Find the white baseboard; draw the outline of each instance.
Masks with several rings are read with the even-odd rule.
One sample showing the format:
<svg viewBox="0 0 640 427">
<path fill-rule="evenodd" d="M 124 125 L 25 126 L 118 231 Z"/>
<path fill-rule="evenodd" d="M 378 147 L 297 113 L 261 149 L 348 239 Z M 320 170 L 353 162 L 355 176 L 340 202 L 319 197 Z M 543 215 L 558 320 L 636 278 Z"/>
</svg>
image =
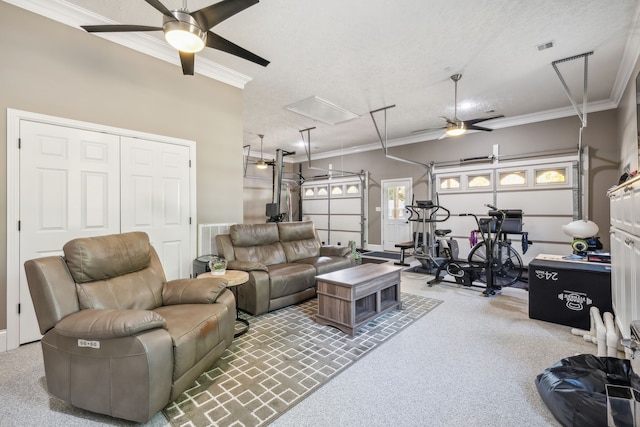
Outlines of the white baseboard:
<svg viewBox="0 0 640 427">
<path fill-rule="evenodd" d="M 0 352 L 6 352 L 7 350 L 7 333 L 6 329 L 4 330 L 0 330 Z"/>
<path fill-rule="evenodd" d="M 381 245 L 374 245 L 368 244 L 366 248 L 366 250 L 373 251 L 383 251 L 383 246 Z"/>
</svg>

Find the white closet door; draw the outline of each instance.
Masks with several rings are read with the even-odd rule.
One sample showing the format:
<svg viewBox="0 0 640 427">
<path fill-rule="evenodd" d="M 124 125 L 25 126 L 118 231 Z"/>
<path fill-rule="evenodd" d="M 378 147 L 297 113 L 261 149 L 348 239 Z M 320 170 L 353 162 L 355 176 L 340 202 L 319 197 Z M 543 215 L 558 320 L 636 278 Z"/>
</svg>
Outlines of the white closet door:
<svg viewBox="0 0 640 427">
<path fill-rule="evenodd" d="M 151 242 L 158 253 L 168 280 L 189 277 L 191 260 L 190 246 L 190 198 L 189 147 L 127 137 L 122 137 L 121 151 L 122 155 L 121 175 L 122 183 L 122 231 L 144 231 L 149 235 Z"/>
<path fill-rule="evenodd" d="M 72 238 L 118 233 L 120 228 L 119 136 L 21 120 L 20 125 L 20 266 L 29 259 L 62 254 L 62 246 Z M 19 334 L 21 345 L 41 338 L 24 271 L 21 267 L 20 280 L 20 299 Z"/>
</svg>

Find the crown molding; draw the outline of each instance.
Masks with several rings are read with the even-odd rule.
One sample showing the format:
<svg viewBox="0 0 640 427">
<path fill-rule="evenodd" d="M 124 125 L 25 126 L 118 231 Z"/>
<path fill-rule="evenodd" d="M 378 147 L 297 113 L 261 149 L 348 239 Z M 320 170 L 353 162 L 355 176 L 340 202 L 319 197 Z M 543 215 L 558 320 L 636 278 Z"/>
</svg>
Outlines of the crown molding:
<svg viewBox="0 0 640 427">
<path fill-rule="evenodd" d="M 495 130 L 545 121 L 569 117 L 576 114 L 575 110 L 571 107 L 567 107 L 507 118 L 496 119 L 486 122 L 491 124 L 491 128 Z M 383 148 L 379 142 L 327 152 L 312 154 L 312 161 L 316 160 L 360 153 L 369 151 L 378 150 Z M 387 141 L 387 148 L 419 143 L 438 139 L 442 134 L 443 130 L 437 130 L 426 133 L 422 133 Z M 587 113 L 603 111 L 617 108 L 617 103 L 611 100 L 589 103 Z M 303 163 L 308 161 L 306 154 L 303 156 L 297 156 L 286 159 L 290 162 L 297 163 Z M 468 133 L 475 133 L 480 131 L 472 131 Z"/>
<path fill-rule="evenodd" d="M 617 74 L 612 91 L 611 97 L 615 104 L 619 105 L 625 90 L 630 80 L 636 77 L 631 75 L 635 69 L 640 51 L 640 33 L 636 30 L 640 25 L 640 2 L 638 2 L 636 8 L 633 21 L 625 47 L 623 54 L 622 61 Z"/>
<path fill-rule="evenodd" d="M 72 27 L 79 29 L 80 25 L 93 24 L 119 24 L 113 21 L 64 0 L 3 0 L 5 2 Z M 176 50 L 163 41 L 140 32 L 132 32 L 128 33 L 95 33 L 93 34 L 121 45 L 180 67 L 179 57 Z M 246 83 L 251 81 L 252 77 L 240 73 L 205 58 L 198 57 L 195 63 L 195 72 L 204 76 L 244 90 Z"/>
</svg>

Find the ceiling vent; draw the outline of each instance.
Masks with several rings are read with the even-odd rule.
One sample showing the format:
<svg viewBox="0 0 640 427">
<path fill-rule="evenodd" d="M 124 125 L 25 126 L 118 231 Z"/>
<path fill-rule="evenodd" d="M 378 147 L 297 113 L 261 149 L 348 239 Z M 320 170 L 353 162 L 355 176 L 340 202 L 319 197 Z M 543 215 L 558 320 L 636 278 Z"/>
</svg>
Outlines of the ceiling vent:
<svg viewBox="0 0 640 427">
<path fill-rule="evenodd" d="M 316 96 L 312 96 L 296 103 L 286 106 L 285 109 L 323 123 L 331 125 L 334 125 L 355 119 L 361 117 L 357 114 L 340 107 L 330 102 Z"/>
<path fill-rule="evenodd" d="M 538 45 L 537 44 L 537 49 L 538 51 L 542 51 L 553 47 L 554 45 L 553 41 L 549 41 L 549 42 Z"/>
</svg>

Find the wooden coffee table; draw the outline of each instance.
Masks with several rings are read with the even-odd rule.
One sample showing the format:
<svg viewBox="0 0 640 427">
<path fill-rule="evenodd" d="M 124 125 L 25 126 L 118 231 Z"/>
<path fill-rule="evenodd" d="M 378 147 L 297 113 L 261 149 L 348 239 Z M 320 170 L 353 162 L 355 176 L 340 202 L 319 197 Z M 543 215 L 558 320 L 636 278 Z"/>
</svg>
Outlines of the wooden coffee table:
<svg viewBox="0 0 640 427">
<path fill-rule="evenodd" d="M 222 275 L 209 272 L 202 273 L 197 276 L 198 279 L 205 278 L 221 278 L 227 280 L 227 284 L 226 287 L 231 289 L 236 299 L 236 322 L 243 325 L 235 330 L 234 338 L 240 336 L 246 333 L 249 329 L 249 324 L 248 320 L 239 317 L 239 311 L 237 307 L 237 287 L 246 283 L 249 279 L 249 275 L 247 272 L 238 270 L 226 270 L 225 274 Z"/>
<path fill-rule="evenodd" d="M 402 268 L 384 264 L 375 264 L 369 263 L 317 276 L 318 312 L 315 319 L 317 323 L 333 326 L 354 337 L 358 327 L 378 316 L 388 311 L 401 308 L 400 276 Z"/>
</svg>

